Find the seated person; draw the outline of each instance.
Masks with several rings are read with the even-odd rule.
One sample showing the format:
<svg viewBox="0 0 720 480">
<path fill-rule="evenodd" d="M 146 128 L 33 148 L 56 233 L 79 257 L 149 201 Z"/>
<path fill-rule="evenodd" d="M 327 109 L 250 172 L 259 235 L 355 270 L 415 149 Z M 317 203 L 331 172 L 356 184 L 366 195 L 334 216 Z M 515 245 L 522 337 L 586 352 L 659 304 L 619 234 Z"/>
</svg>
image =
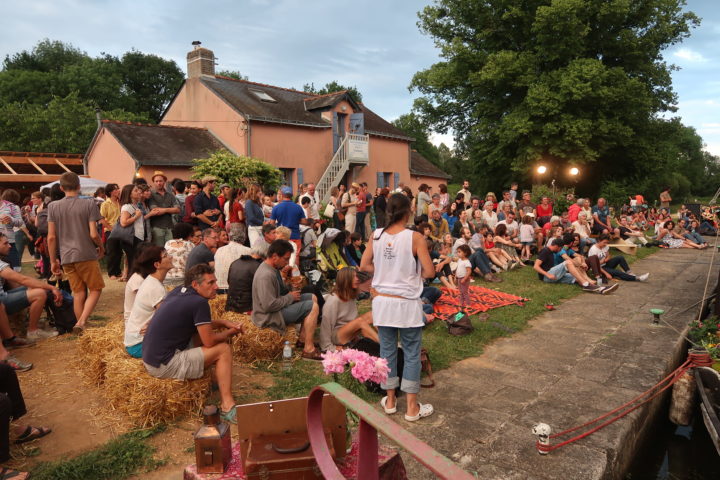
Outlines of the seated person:
<svg viewBox="0 0 720 480">
<path fill-rule="evenodd" d="M 142 358 L 142 344 L 144 335 L 155 312 L 167 294 L 163 282 L 167 273 L 173 267 L 172 258 L 160 247 L 151 243 L 137 255 L 134 264 L 135 274 L 144 279 L 137 292 L 129 317 L 125 322 L 124 345 L 129 355 L 135 358 Z"/>
<path fill-rule="evenodd" d="M 5 347 L 9 349 L 16 348 L 21 348 L 28 345 L 28 341 L 19 337 L 15 336 L 11 328 L 7 314 L 6 314 L 4 305 L 0 301 L 0 337 L 4 339 L 0 346 L 0 364 L 7 364 L 17 371 L 28 371 L 34 367 L 32 363 L 22 361 L 8 351 Z"/>
<path fill-rule="evenodd" d="M 351 265 L 356 267 L 360 265 L 360 260 L 365 249 L 365 245 L 363 245 L 362 238 L 359 232 L 355 232 L 350 235 L 350 244 L 345 247 L 346 258 L 350 261 Z"/>
<path fill-rule="evenodd" d="M 61 303 L 63 298 L 59 289 L 45 282 L 24 275 L 14 270 L 9 263 L 0 259 L 0 302 L 4 306 L 6 315 L 11 315 L 29 307 L 29 319 L 27 331 L 27 340 L 32 341 L 58 336 L 58 331 L 46 331 L 39 328 L 38 323 L 41 315 L 48 300 L 48 291 L 52 294 L 54 300 L 57 305 Z M 0 233 L 0 258 L 7 258 L 12 247 L 7 237 Z M 7 346 L 25 346 L 28 342 L 13 336 L 3 343 Z M 6 282 L 11 289 L 5 290 L 4 286 Z"/>
<path fill-rule="evenodd" d="M 591 226 L 588 221 L 586 213 L 580 210 L 576 221 L 572 223 L 573 231 L 580 235 L 581 242 L 580 251 L 584 253 L 586 246 L 594 244 L 597 241 L 589 235 L 591 235 Z"/>
<path fill-rule="evenodd" d="M 338 270 L 350 264 L 344 256 L 344 249 L 348 233 L 333 228 L 329 228 L 320 236 L 316 249 L 316 253 L 320 270 L 326 274 L 330 278 L 334 278 Z"/>
<path fill-rule="evenodd" d="M 143 362 L 149 374 L 158 378 L 194 379 L 203 377 L 205 368 L 215 365 L 215 377 L 220 391 L 220 417 L 230 423 L 236 423 L 236 411 L 231 389 L 232 369 L 232 350 L 227 340 L 242 332 L 242 328 L 222 319 L 212 319 L 208 301 L 216 296 L 217 285 L 213 268 L 206 264 L 197 264 L 186 272 L 185 286 L 178 287 L 169 293 L 156 312 L 143 339 Z"/>
<path fill-rule="evenodd" d="M 270 328 L 283 335 L 288 325 L 301 324 L 300 338 L 305 342 L 299 342 L 303 347 L 303 358 L 315 360 L 321 360 L 320 352 L 314 347 L 314 334 L 319 313 L 319 308 L 314 296 L 310 293 L 302 294 L 297 289 L 289 290 L 286 283 L 289 279 L 290 270 L 288 266 L 293 249 L 289 241 L 283 240 L 276 240 L 269 247 L 267 257 L 258 268 L 253 279 L 252 292 L 252 321 L 258 328 Z"/>
<path fill-rule="evenodd" d="M 315 230 L 315 220 L 311 218 L 306 218 L 301 220 L 299 227 L 302 247 L 300 253 L 300 257 L 301 261 L 305 259 L 314 259 L 316 255 L 316 248 L 318 237 L 317 233 Z"/>
<path fill-rule="evenodd" d="M 196 265 L 201 264 L 206 264 L 214 268 L 214 252 L 217 247 L 218 237 L 218 233 L 212 228 L 207 228 L 202 231 L 202 240 L 198 245 L 193 248 L 187 258 L 185 271 L 187 272 Z"/>
<path fill-rule="evenodd" d="M 709 247 L 707 243 L 701 235 L 694 230 L 692 231 L 687 228 L 688 224 L 686 220 L 681 218 L 677 223 L 674 231 L 690 241 L 699 244 L 705 248 Z"/>
<path fill-rule="evenodd" d="M 603 234 L 598 237 L 597 243 L 591 247 L 588 253 L 587 262 L 597 279 L 605 278 L 609 280 L 613 278 L 617 278 L 627 281 L 647 281 L 649 274 L 636 275 L 631 271 L 625 258 L 621 255 L 611 256 L 609 244 L 610 238 L 608 234 Z M 622 270 L 618 269 L 619 266 Z"/>
<path fill-rule="evenodd" d="M 582 286 L 583 290 L 587 292 L 604 294 L 612 291 L 617 288 L 618 284 L 612 286 L 600 287 L 590 280 L 585 273 L 571 261 L 567 260 L 562 260 L 556 264 L 556 253 L 560 252 L 563 246 L 563 239 L 555 239 L 550 242 L 549 246 L 543 248 L 538 254 L 533 267 L 538 274 L 539 279 L 547 283 L 559 283 L 572 284 L 577 283 Z"/>
<path fill-rule="evenodd" d="M 436 209 L 431 213 L 429 222 L 428 222 L 431 229 L 431 237 L 436 241 L 440 242 L 445 235 L 450 233 L 450 228 L 447 220 L 441 217 L 441 211 Z"/>
<path fill-rule="evenodd" d="M 668 248 L 690 248 L 701 249 L 708 248 L 691 241 L 679 234 L 675 232 L 675 222 L 672 220 L 666 220 L 658 229 L 657 239 L 663 243 Z"/>
<path fill-rule="evenodd" d="M 225 310 L 240 313 L 247 313 L 252 311 L 252 292 L 253 278 L 259 266 L 266 259 L 267 249 L 264 244 L 256 242 L 255 246 L 251 250 L 250 255 L 243 255 L 231 264 L 228 275 L 228 293 Z"/>
<path fill-rule="evenodd" d="M 444 243 L 439 246 L 438 257 L 432 260 L 435 266 L 436 276 L 445 287 L 453 290 L 457 290 L 457 287 L 454 276 L 451 269 L 450 263 L 452 262 L 452 258 L 450 254 L 450 247 Z"/>
<path fill-rule="evenodd" d="M 214 256 L 215 262 L 214 266 L 218 283 L 218 294 L 226 294 L 229 287 L 228 282 L 228 274 L 230 266 L 233 262 L 242 256 L 250 254 L 250 249 L 242 244 L 246 236 L 241 224 L 235 223 L 230 227 L 229 238 L 229 243 L 224 246 L 219 246 Z"/>
<path fill-rule="evenodd" d="M 507 252 L 495 244 L 494 238 L 495 236 L 493 232 L 489 231 L 485 232 L 484 246 L 484 250 L 489 259 L 501 270 L 507 270 L 510 268 L 514 268 L 518 265 Z"/>
<path fill-rule="evenodd" d="M 297 260 L 298 256 L 298 247 L 295 241 L 290 241 L 290 238 L 292 233 L 290 228 L 281 226 L 275 229 L 275 233 L 276 239 L 280 239 L 284 240 L 289 241 L 291 245 L 293 249 L 290 259 L 289 265 L 294 269 L 298 268 Z"/>
<path fill-rule="evenodd" d="M 372 324 L 372 312 L 368 312 L 360 316 L 358 315 L 356 299 L 359 292 L 358 288 L 360 281 L 354 267 L 347 267 L 338 272 L 334 289 L 332 293 L 326 300 L 323 310 L 323 321 L 320 328 L 320 346 L 323 351 L 332 351 L 343 346 L 356 339 L 359 334 L 379 344 L 378 334 Z"/>
<path fill-rule="evenodd" d="M 141 275 L 135 268 L 135 261 L 133 261 L 133 265 L 129 265 L 128 277 L 129 277 L 124 290 L 124 309 L 123 314 L 124 320 L 126 323 L 129 317 L 139 288 L 146 276 Z M 142 242 L 135 248 L 134 257 L 138 258 L 146 247 L 153 244 L 146 242 Z M 166 242 L 166 244 L 172 241 L 173 240 Z"/>
<path fill-rule="evenodd" d="M 646 245 L 648 241 L 645 237 L 644 232 L 634 229 L 629 221 L 627 216 L 621 216 L 619 222 L 620 224 L 618 228 L 620 233 L 620 238 L 634 243 L 642 245 Z"/>
<path fill-rule="evenodd" d="M 10 452 L 10 440 L 9 436 L 11 419 L 15 422 L 27 413 L 26 407 L 15 370 L 9 365 L 0 363 L 0 432 L 0 464 L 5 464 L 11 459 Z M 27 425 L 15 424 L 13 429 L 16 436 L 15 443 L 25 443 L 45 436 L 53 432 L 50 428 Z M 0 471 L 0 478 L 4 479 L 23 480 L 27 479 L 30 474 L 4 467 Z"/>
<path fill-rule="evenodd" d="M 264 223 L 261 228 L 261 236 L 254 242 L 264 244 L 266 251 L 269 246 L 276 238 L 276 225 L 269 223 Z M 255 245 L 253 244 L 251 247 Z"/>
<path fill-rule="evenodd" d="M 173 267 L 168 273 L 165 279 L 165 284 L 172 287 L 180 285 L 184 282 L 185 266 L 189 255 L 195 245 L 191 240 L 194 234 L 193 226 L 187 223 L 180 222 L 174 225 L 172 229 L 173 239 L 166 242 L 164 247 L 166 252 L 172 259 Z"/>
</svg>

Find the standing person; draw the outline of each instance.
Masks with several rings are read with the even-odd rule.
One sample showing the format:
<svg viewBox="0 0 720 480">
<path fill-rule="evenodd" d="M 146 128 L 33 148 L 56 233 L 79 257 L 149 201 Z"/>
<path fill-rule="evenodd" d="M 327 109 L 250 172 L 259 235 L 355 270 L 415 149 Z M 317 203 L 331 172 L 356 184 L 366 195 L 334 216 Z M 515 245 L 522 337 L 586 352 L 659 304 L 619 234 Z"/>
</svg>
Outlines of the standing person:
<svg viewBox="0 0 720 480">
<path fill-rule="evenodd" d="M 121 191 L 118 185 L 112 183 L 105 186 L 106 199 L 100 206 L 100 210 L 103 240 L 106 248 L 107 256 L 107 269 L 108 277 L 112 280 L 120 279 L 121 274 L 122 247 L 120 239 L 108 237 L 116 225 L 120 215 L 120 206 L 119 198 Z"/>
<path fill-rule="evenodd" d="M 249 245 L 252 247 L 257 240 L 262 236 L 261 231 L 265 218 L 262 207 L 263 193 L 259 185 L 253 183 L 248 190 L 246 197 L 244 208 L 247 228 Z"/>
<path fill-rule="evenodd" d="M 434 413 L 432 405 L 419 403 L 416 398 L 420 388 L 421 365 L 420 358 L 424 314 L 421 298 L 423 287 L 423 278 L 434 278 L 435 270 L 427 248 L 427 244 L 422 235 L 405 227 L 411 216 L 411 201 L 403 194 L 393 194 L 388 201 L 387 214 L 389 218 L 387 227 L 375 231 L 369 242 L 361 261 L 361 270 L 373 274 L 372 283 L 373 298 L 372 302 L 373 322 L 378 330 L 381 357 L 387 359 L 390 372 L 387 380 L 382 386 L 387 395 L 380 402 L 386 414 L 394 414 L 397 410 L 397 401 L 395 391 L 399 383 L 397 363 L 398 335 L 404 352 L 404 365 L 402 383 L 398 386 L 406 393 L 407 407 L 404 419 L 415 422 Z"/>
<path fill-rule="evenodd" d="M 64 272 L 68 279 L 74 299 L 73 305 L 77 323 L 73 329 L 74 333 L 81 333 L 97 302 L 105 285 L 101 273 L 99 263 L 105 252 L 96 225 L 101 216 L 94 199 L 79 198 L 80 182 L 78 175 L 72 172 L 67 172 L 61 175 L 59 183 L 65 197 L 61 200 L 51 202 L 48 206 L 48 241 L 52 272 L 57 276 Z"/>
<path fill-rule="evenodd" d="M 134 256 L 138 244 L 144 241 L 145 237 L 145 229 L 143 212 L 139 205 L 142 194 L 140 188 L 134 185 L 130 184 L 124 186 L 121 192 L 120 198 L 121 210 L 119 222 L 122 227 L 128 227 L 132 224 L 134 231 L 134 236 L 133 243 L 129 243 L 121 242 L 121 247 L 127 258 L 128 268 L 131 269 L 133 264 Z"/>
<path fill-rule="evenodd" d="M 320 202 L 319 196 L 316 190 L 315 184 L 311 183 L 308 183 L 306 192 L 300 195 L 298 202 L 301 203 L 303 198 L 310 198 L 310 204 L 309 208 L 310 214 L 308 218 L 319 220 L 320 218 L 319 210 Z"/>
<path fill-rule="evenodd" d="M 369 235 L 372 230 L 372 209 L 374 201 L 374 196 L 369 191 L 368 184 L 365 182 L 361 182 L 361 187 L 365 195 L 365 203 L 366 215 L 364 221 L 364 226 L 365 236 L 363 236 L 363 241 L 367 240 L 367 236 Z"/>
<path fill-rule="evenodd" d="M 185 193 L 186 186 L 185 182 L 179 179 L 176 179 L 171 182 L 172 186 L 173 193 L 175 196 L 179 210 L 179 214 L 174 215 L 173 222 L 174 224 L 180 222 L 184 218 L 185 214 L 185 201 L 187 197 Z"/>
<path fill-rule="evenodd" d="M 340 206 L 344 210 L 345 218 L 345 230 L 351 233 L 355 231 L 357 212 L 357 200 L 355 184 L 353 184 L 348 191 L 341 195 Z"/>
<path fill-rule="evenodd" d="M 472 275 L 472 267 L 469 258 L 472 252 L 468 245 L 459 245 L 456 251 L 458 257 L 457 266 L 455 274 L 458 281 L 460 310 L 464 313 L 469 303 L 469 287 Z"/>
<path fill-rule="evenodd" d="M 464 180 L 462 189 L 459 190 L 458 193 L 463 195 L 463 206 L 466 205 L 470 204 L 471 199 L 472 195 L 469 189 L 470 185 L 469 181 L 468 180 Z"/>
<path fill-rule="evenodd" d="M 672 198 L 669 193 L 671 189 L 668 185 L 668 187 L 664 188 L 660 194 L 660 207 L 667 209 L 669 213 L 670 211 L 670 204 L 672 200 Z"/>
<path fill-rule="evenodd" d="M 416 201 L 417 202 L 417 206 L 416 210 L 417 214 L 416 218 L 419 218 L 421 222 L 427 222 L 429 218 L 429 206 L 432 201 L 429 194 L 430 188 L 427 184 L 423 183 L 418 188 L 418 193 Z"/>
<path fill-rule="evenodd" d="M 167 177 L 160 171 L 155 171 L 151 180 L 155 187 L 149 201 L 150 213 L 149 213 L 153 244 L 163 247 L 167 241 L 172 239 L 173 215 L 180 212 L 175 196 L 170 192 L 166 190 Z"/>
<path fill-rule="evenodd" d="M 343 215 L 343 219 L 341 222 L 339 215 L 339 208 L 340 193 L 338 187 L 332 187 L 330 191 L 330 198 L 328 204 L 334 207 L 332 218 L 333 224 L 332 222 L 333 227 L 339 229 L 343 229 L 344 223 L 344 213 Z"/>
<path fill-rule="evenodd" d="M 221 212 L 218 198 L 213 193 L 217 179 L 213 176 L 206 176 L 201 179 L 202 191 L 198 193 L 194 200 L 194 209 L 196 217 L 198 221 L 198 226 L 204 230 L 208 228 L 215 228 L 219 226 L 219 221 Z"/>
<path fill-rule="evenodd" d="M 449 195 L 446 184 L 440 184 L 438 188 L 439 189 L 440 201 L 440 205 L 442 210 L 444 210 L 449 204 Z"/>
<path fill-rule="evenodd" d="M 282 187 L 281 191 L 282 195 L 283 201 L 277 204 L 273 209 L 270 218 L 279 226 L 285 226 L 291 230 L 290 240 L 296 244 L 298 252 L 302 247 L 300 240 L 300 232 L 299 228 L 300 220 L 305 217 L 305 213 L 301 207 L 292 201 L 292 190 L 288 187 Z"/>
<path fill-rule="evenodd" d="M 16 240 L 15 229 L 24 228 L 26 230 L 20 209 L 17 204 L 20 200 L 19 195 L 14 189 L 7 189 L 3 194 L 0 203 L 0 232 L 5 235 L 10 243 L 10 251 L 8 255 L 8 259 L 10 264 L 14 270 L 20 271 L 21 267 L 21 256 L 22 252 L 17 249 Z"/>
<path fill-rule="evenodd" d="M 185 198 L 183 211 L 184 213 L 182 219 L 183 222 L 193 225 L 197 225 L 197 219 L 195 215 L 194 206 L 194 200 L 199 192 L 203 189 L 199 182 L 195 181 L 191 181 L 189 188 L 189 194 Z"/>
<path fill-rule="evenodd" d="M 242 237 L 240 243 L 244 244 L 247 240 L 247 230 L 245 214 L 245 206 L 244 208 L 246 189 L 242 187 L 236 190 L 234 188 L 231 192 L 231 196 L 232 200 L 229 204 L 226 226 L 227 231 L 229 232 L 235 228 Z"/>
<path fill-rule="evenodd" d="M 358 232 L 365 239 L 365 220 L 367 208 L 366 193 L 362 186 L 356 183 L 353 183 L 353 187 L 356 191 L 356 221 L 354 230 L 349 233 Z"/>
</svg>

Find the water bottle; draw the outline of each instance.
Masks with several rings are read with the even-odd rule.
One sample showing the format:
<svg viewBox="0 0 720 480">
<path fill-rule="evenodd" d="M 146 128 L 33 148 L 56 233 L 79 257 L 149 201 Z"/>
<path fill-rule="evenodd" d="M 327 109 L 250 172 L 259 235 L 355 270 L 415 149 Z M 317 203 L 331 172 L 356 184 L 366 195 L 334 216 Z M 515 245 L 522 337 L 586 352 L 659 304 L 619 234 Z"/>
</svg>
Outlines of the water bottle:
<svg viewBox="0 0 720 480">
<path fill-rule="evenodd" d="M 283 349 L 282 360 L 282 370 L 287 371 L 291 369 L 292 363 L 292 348 L 289 341 L 285 341 Z"/>
</svg>

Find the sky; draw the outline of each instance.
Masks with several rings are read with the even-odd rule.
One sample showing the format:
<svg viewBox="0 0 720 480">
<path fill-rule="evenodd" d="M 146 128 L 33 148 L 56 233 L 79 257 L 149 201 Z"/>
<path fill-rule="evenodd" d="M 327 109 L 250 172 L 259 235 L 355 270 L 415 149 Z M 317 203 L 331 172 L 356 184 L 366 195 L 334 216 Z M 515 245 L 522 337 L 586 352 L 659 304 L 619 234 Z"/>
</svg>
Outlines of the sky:
<svg viewBox="0 0 720 480">
<path fill-rule="evenodd" d="M 422 34 L 417 26 L 417 12 L 431 0 L 370 0 L 352 2 L 344 0 L 194 0 L 113 1 L 103 0 L 27 0 L 23 2 L 4 2 L 0 31 L 0 57 L 29 49 L 44 38 L 70 43 L 94 57 L 102 52 L 120 56 L 131 48 L 175 60 L 182 69 L 186 70 L 185 56 L 194 40 L 202 41 L 203 46 L 214 51 L 220 70 L 238 70 L 252 81 L 300 89 L 308 82 L 320 87 L 333 80 L 356 87 L 362 92 L 364 103 L 389 121 L 409 112 L 418 93 L 407 90 L 413 74 L 440 60 L 432 39 Z M 673 74 L 674 88 L 678 95 L 678 114 L 686 125 L 694 126 L 712 154 L 720 155 L 720 21 L 720 13 L 715 0 L 688 0 L 688 7 L 704 20 L 688 39 L 664 52 L 666 61 L 680 67 Z M 433 141 L 452 145 L 452 135 L 433 135 Z"/>
</svg>

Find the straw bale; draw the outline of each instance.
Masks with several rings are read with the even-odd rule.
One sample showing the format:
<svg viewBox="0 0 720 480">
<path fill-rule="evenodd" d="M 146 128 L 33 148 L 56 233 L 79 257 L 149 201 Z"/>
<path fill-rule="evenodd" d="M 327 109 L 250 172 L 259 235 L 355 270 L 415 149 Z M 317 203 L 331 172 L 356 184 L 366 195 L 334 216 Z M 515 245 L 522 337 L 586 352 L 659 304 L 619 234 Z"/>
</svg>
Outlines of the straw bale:
<svg viewBox="0 0 720 480">
<path fill-rule="evenodd" d="M 125 351 L 122 340 L 124 327 L 123 319 L 116 319 L 101 327 L 87 329 L 79 340 L 80 352 L 78 366 L 85 376 L 93 385 L 98 386 L 101 394 L 107 401 L 110 408 L 126 416 L 135 426 L 146 427 L 169 421 L 178 417 L 199 412 L 210 390 L 211 379 L 209 369 L 201 379 L 189 380 L 157 379 L 148 374 L 141 360 L 130 357 Z"/>
<path fill-rule="evenodd" d="M 224 319 L 238 324 L 242 326 L 244 331 L 243 335 L 236 335 L 232 340 L 232 344 L 234 357 L 245 363 L 251 363 L 260 360 L 272 360 L 277 358 L 281 355 L 283 347 L 285 341 L 290 341 L 293 345 L 297 339 L 297 330 L 292 326 L 287 328 L 283 336 L 274 330 L 267 328 L 259 328 L 253 323 L 248 315 L 232 312 L 225 312 Z"/>
<path fill-rule="evenodd" d="M 227 295 L 223 294 L 222 295 L 218 295 L 213 299 L 209 300 L 209 304 L 211 312 L 211 319 L 220 319 L 225 313 L 225 307 L 227 299 Z"/>
</svg>

